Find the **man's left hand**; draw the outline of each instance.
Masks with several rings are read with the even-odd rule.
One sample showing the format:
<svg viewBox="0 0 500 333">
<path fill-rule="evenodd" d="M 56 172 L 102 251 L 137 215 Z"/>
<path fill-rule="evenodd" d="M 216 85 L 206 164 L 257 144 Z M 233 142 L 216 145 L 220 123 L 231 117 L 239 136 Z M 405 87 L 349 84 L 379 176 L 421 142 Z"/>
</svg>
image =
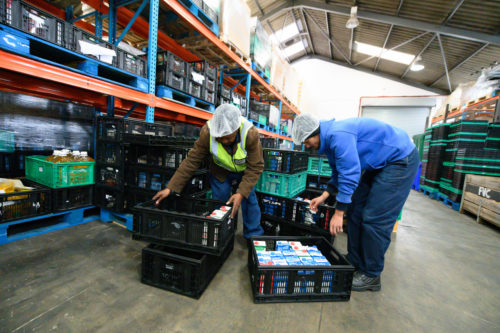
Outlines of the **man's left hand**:
<svg viewBox="0 0 500 333">
<path fill-rule="evenodd" d="M 236 193 L 230 197 L 226 204 L 231 204 L 232 202 L 233 206 L 231 216 L 231 218 L 234 218 L 238 212 L 238 210 L 240 206 L 243 199 L 243 195 L 239 194 L 241 193 Z"/>
</svg>

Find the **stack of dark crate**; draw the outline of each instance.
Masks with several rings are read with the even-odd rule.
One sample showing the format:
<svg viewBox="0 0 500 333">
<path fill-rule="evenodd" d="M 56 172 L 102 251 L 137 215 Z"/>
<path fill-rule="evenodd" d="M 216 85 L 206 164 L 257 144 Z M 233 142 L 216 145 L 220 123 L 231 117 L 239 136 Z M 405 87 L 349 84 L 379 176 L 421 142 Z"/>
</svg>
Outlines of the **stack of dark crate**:
<svg viewBox="0 0 500 333">
<path fill-rule="evenodd" d="M 126 157 L 126 172 L 127 176 L 126 199 L 126 205 L 129 210 L 139 203 L 150 201 L 157 192 L 165 188 L 177 169 L 185 158 L 194 144 L 195 138 L 171 137 L 158 137 L 147 135 L 141 135 L 125 134 L 124 140 L 128 143 Z M 206 191 L 209 187 L 208 172 L 204 165 L 202 168 L 197 171 L 186 185 L 181 195 L 187 196 Z"/>
<path fill-rule="evenodd" d="M 96 151 L 96 168 L 95 173 L 96 185 L 95 204 L 100 207 L 105 208 L 118 213 L 123 212 L 125 208 L 125 195 L 126 175 L 128 171 L 126 168 L 125 161 L 129 146 L 125 138 L 128 135 L 137 135 L 150 136 L 159 138 L 172 136 L 172 128 L 169 124 L 155 123 L 148 123 L 144 121 L 114 117 L 103 116 L 97 118 L 96 130 L 97 134 Z"/>
<path fill-rule="evenodd" d="M 160 85 L 164 85 L 171 88 L 175 89 L 179 91 L 188 93 L 187 75 L 188 71 L 188 64 L 182 59 L 178 57 L 174 54 L 168 51 L 163 51 L 157 53 L 157 66 L 156 83 Z"/>
<path fill-rule="evenodd" d="M 496 122 L 498 123 L 492 123 L 489 125 L 488 132 L 485 143 L 485 149 L 500 150 L 500 122 Z"/>
<path fill-rule="evenodd" d="M 251 100 L 250 103 L 248 118 L 249 119 L 264 125 L 268 125 L 269 121 L 270 113 L 270 104 L 253 100 Z"/>
<path fill-rule="evenodd" d="M 425 129 L 423 148 L 422 161 L 420 179 L 420 187 L 425 186 L 426 184 L 425 175 L 426 177 L 426 170 L 428 162 L 429 154 L 430 142 L 432 135 L 432 128 Z"/>
<path fill-rule="evenodd" d="M 218 97 L 219 95 L 218 105 L 226 104 L 230 104 L 231 102 L 231 97 L 232 93 L 230 88 L 223 84 L 219 84 L 219 92 Z"/>
<path fill-rule="evenodd" d="M 441 195 L 455 202 L 459 202 L 461 198 L 463 183 L 465 179 L 465 173 L 456 171 L 458 170 L 465 171 L 462 169 L 463 161 L 463 156 L 468 155 L 472 160 L 470 165 L 476 165 L 480 161 L 483 154 L 483 149 L 488 129 L 488 121 L 463 120 L 449 125 L 448 142 L 443 161 L 441 175 L 439 191 Z"/>
<path fill-rule="evenodd" d="M 203 60 L 194 62 L 188 63 L 187 88 L 187 93 L 194 97 L 215 105 L 217 98 L 218 71 L 216 67 L 210 64 L 207 61 Z"/>
<path fill-rule="evenodd" d="M 262 137 L 261 139 L 260 137 L 261 144 L 263 148 L 278 148 L 277 138 L 266 138 Z"/>
<path fill-rule="evenodd" d="M 148 241 L 152 243 L 142 250 L 142 268 L 141 281 L 146 284 L 195 298 L 199 298 L 232 251 L 234 246 L 234 238 L 236 221 L 230 218 L 232 207 L 226 206 L 224 202 L 201 198 L 197 196 L 185 197 L 172 194 L 157 206 L 151 202 L 144 203 L 134 206 L 133 239 Z"/>
<path fill-rule="evenodd" d="M 425 188 L 431 192 L 438 192 L 439 190 L 441 173 L 442 163 L 444 158 L 444 154 L 447 147 L 448 132 L 450 124 L 443 124 L 432 127 L 430 145 L 429 143 L 428 159 L 425 172 Z"/>
<path fill-rule="evenodd" d="M 306 182 L 308 163 L 308 153 L 273 149 L 264 149 L 265 170 L 256 188 L 262 215 L 261 224 L 267 234 L 279 234 L 285 236 L 318 235 L 329 237 L 329 223 L 335 208 L 331 206 L 322 205 L 316 214 L 309 209 L 309 200 L 321 195 L 322 191 L 310 189 L 306 190 Z M 277 182 L 276 189 L 273 189 L 273 181 Z M 283 187 L 288 184 L 288 189 Z"/>
</svg>

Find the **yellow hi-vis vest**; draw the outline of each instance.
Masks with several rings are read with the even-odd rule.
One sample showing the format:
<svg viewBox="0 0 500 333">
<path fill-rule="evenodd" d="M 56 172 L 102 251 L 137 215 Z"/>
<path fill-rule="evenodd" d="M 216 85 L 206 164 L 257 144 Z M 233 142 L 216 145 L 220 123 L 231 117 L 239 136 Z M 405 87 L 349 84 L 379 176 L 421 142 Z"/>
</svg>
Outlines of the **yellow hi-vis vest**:
<svg viewBox="0 0 500 333">
<path fill-rule="evenodd" d="M 241 117 L 240 136 L 240 142 L 238 143 L 236 152 L 232 155 L 230 155 L 221 143 L 217 142 L 215 138 L 210 134 L 210 151 L 213 157 L 214 162 L 219 166 L 229 171 L 238 173 L 242 172 L 246 169 L 247 153 L 245 149 L 246 143 L 246 137 L 249 130 L 253 125 L 247 120 Z M 208 126 L 210 129 L 210 122 L 208 122 Z"/>
</svg>

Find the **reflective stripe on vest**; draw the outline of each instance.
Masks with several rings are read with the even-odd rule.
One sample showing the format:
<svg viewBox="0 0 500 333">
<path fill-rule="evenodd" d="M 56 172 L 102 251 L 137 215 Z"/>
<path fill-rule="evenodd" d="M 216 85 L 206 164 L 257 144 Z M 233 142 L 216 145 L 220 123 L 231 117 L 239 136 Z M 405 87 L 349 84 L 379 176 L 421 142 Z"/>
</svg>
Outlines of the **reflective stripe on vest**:
<svg viewBox="0 0 500 333">
<path fill-rule="evenodd" d="M 246 168 L 247 151 L 245 150 L 246 144 L 246 136 L 250 128 L 253 126 L 251 122 L 241 117 L 240 136 L 240 142 L 238 143 L 236 152 L 232 155 L 230 155 L 221 143 L 217 142 L 216 138 L 210 135 L 210 151 L 213 157 L 214 163 L 219 166 L 229 171 L 234 172 L 243 172 Z M 207 122 L 209 129 L 210 127 L 210 122 Z"/>
</svg>

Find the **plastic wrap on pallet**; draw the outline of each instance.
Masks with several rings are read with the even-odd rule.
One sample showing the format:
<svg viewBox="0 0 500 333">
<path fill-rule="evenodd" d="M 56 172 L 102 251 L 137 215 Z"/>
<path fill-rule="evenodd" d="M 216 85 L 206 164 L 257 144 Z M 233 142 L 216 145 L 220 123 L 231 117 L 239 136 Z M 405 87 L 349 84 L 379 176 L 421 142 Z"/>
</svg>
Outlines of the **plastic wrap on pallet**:
<svg viewBox="0 0 500 333">
<path fill-rule="evenodd" d="M 272 47 L 270 38 L 268 34 L 261 23 L 257 18 L 252 18 L 252 24 L 251 42 L 250 51 L 252 59 L 263 71 L 269 73 L 271 64 L 272 54 Z"/>
<path fill-rule="evenodd" d="M 66 102 L 61 102 L 33 96 L 7 92 L 0 92 L 0 130 L 13 133 L 15 146 L 15 150 L 48 151 L 64 148 L 89 152 L 93 151 L 93 108 Z"/>
<path fill-rule="evenodd" d="M 284 94 L 294 105 L 299 105 L 300 99 L 302 80 L 301 76 L 295 68 L 290 67 L 286 74 L 286 78 L 284 86 Z"/>
<path fill-rule="evenodd" d="M 245 57 L 249 58 L 250 56 L 251 17 L 250 9 L 244 0 L 221 0 L 219 20 L 219 31 L 220 39 L 226 43 L 231 44 L 239 50 Z"/>
<path fill-rule="evenodd" d="M 285 77 L 286 72 L 288 63 L 282 58 L 279 52 L 275 49 L 273 49 L 272 56 L 270 75 L 270 81 L 271 85 L 275 87 L 278 91 L 282 92 L 284 87 Z"/>
<path fill-rule="evenodd" d="M 280 113 L 278 108 L 273 105 L 270 106 L 269 119 L 269 125 L 270 127 L 278 129 L 279 127 L 280 117 Z"/>
</svg>

